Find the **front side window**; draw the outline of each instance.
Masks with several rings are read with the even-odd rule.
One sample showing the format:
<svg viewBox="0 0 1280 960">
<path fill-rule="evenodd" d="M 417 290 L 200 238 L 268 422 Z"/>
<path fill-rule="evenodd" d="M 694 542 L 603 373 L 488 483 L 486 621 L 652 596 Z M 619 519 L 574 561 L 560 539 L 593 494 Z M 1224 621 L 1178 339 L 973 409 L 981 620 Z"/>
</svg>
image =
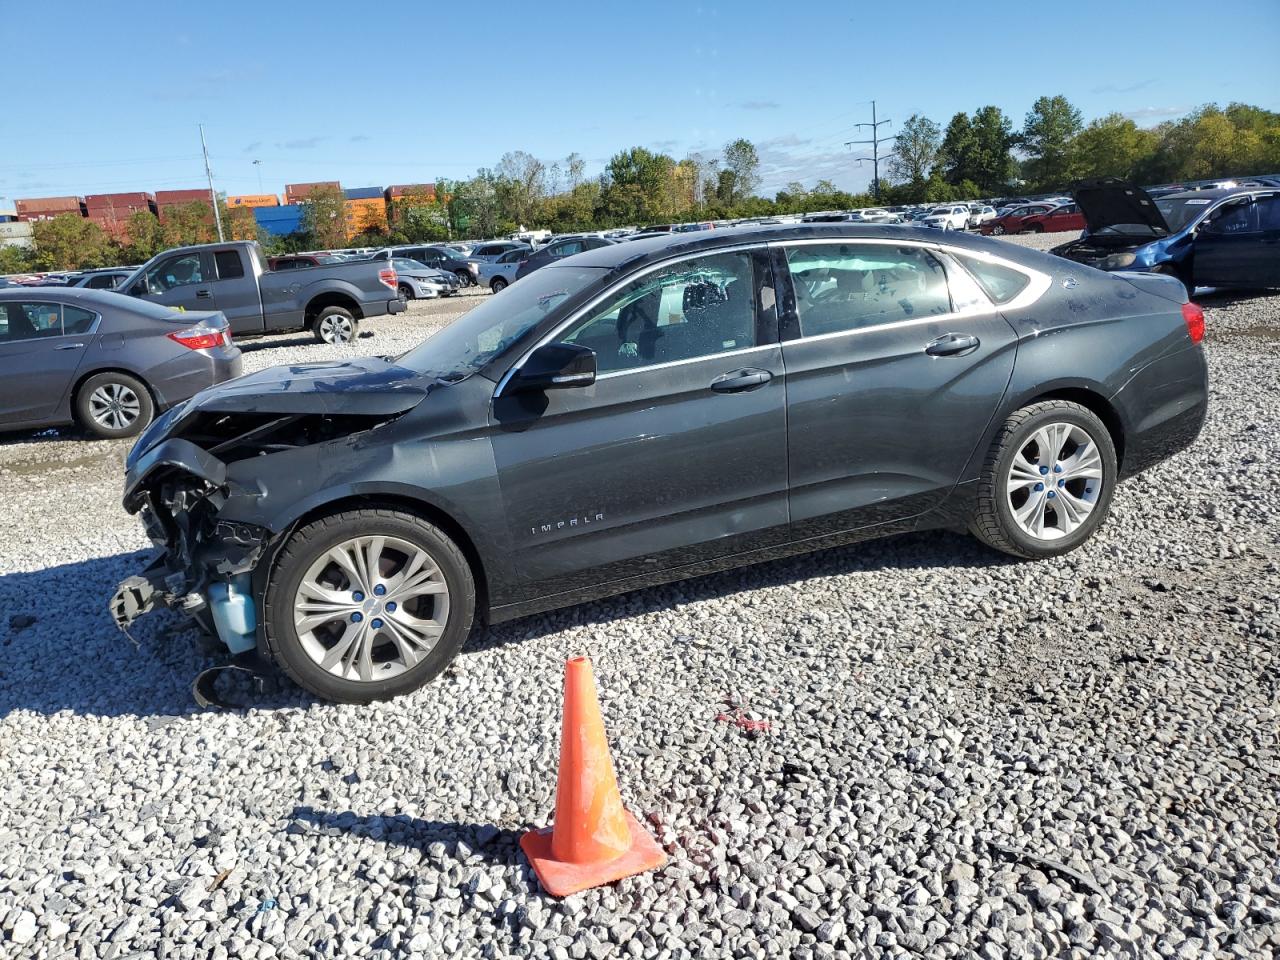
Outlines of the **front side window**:
<svg viewBox="0 0 1280 960">
<path fill-rule="evenodd" d="M 218 276 L 222 280 L 240 278 L 244 276 L 244 270 L 243 263 L 238 252 L 234 250 L 215 251 L 214 258 Z"/>
<path fill-rule="evenodd" d="M 802 336 L 808 337 L 865 328 L 893 322 L 949 313 L 952 307 L 942 263 L 920 248 L 856 243 L 835 243 L 789 247 L 786 254 L 793 281 Z"/>
<path fill-rule="evenodd" d="M 553 247 L 551 251 L 551 255 L 556 258 L 565 257 L 576 254 L 582 251 L 583 247 L 581 240 L 573 240 L 564 242 Z"/>
<path fill-rule="evenodd" d="M 153 294 L 160 294 L 182 286 L 204 283 L 200 254 L 195 253 L 169 258 L 146 273 L 147 290 Z"/>
<path fill-rule="evenodd" d="M 596 353 L 598 373 L 624 371 L 650 365 L 704 357 L 757 345 L 755 281 L 751 253 L 739 252 L 696 258 L 662 267 L 627 284 L 560 339 L 590 348 Z"/>
<path fill-rule="evenodd" d="M 90 278 L 85 284 L 86 288 L 97 289 L 111 289 L 115 287 L 120 278 L 116 275 L 98 275 Z"/>
<path fill-rule="evenodd" d="M 59 306 L 53 303 L 43 302 L 10 302 L 0 304 L 0 342 L 11 342 L 57 336 L 61 335 L 61 322 Z"/>
</svg>

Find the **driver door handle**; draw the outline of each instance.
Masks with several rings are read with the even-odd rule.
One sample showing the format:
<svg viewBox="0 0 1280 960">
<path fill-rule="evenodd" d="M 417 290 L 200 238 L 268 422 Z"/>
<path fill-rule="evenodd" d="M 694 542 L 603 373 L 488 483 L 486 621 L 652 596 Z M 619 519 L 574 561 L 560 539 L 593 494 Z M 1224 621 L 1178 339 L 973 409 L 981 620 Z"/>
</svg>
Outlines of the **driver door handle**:
<svg viewBox="0 0 1280 960">
<path fill-rule="evenodd" d="M 976 336 L 953 333 L 948 333 L 928 343 L 925 347 L 925 353 L 931 356 L 943 357 L 962 356 L 975 351 L 981 345 L 979 340 Z"/>
<path fill-rule="evenodd" d="M 57 346 L 53 349 L 61 351 L 67 350 L 80 349 L 84 347 L 84 343 L 78 342 L 76 343 L 70 343 Z"/>
<path fill-rule="evenodd" d="M 771 381 L 773 375 L 768 371 L 756 368 L 745 368 L 722 375 L 711 383 L 711 389 L 716 392 L 725 393 L 734 393 L 752 390 L 765 385 Z"/>
<path fill-rule="evenodd" d="M 202 290 L 196 290 L 196 297 L 199 299 L 211 299 L 211 292 L 206 289 Z"/>
</svg>

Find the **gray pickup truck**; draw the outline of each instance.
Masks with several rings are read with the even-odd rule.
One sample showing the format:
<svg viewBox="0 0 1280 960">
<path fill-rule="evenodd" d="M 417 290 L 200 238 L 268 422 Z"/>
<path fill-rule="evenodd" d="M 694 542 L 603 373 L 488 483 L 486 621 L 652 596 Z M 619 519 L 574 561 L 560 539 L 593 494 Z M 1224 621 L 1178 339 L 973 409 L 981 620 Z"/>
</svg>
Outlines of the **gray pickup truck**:
<svg viewBox="0 0 1280 960">
<path fill-rule="evenodd" d="M 389 263 L 353 261 L 272 273 L 260 246 L 256 242 L 235 241 L 169 249 L 142 265 L 117 287 L 118 291 L 173 307 L 222 311 L 235 335 L 249 335 L 296 329 L 309 329 L 320 342 L 336 344 L 354 341 L 360 322 L 364 318 L 402 312 L 407 308 L 397 295 L 397 275 Z"/>
</svg>

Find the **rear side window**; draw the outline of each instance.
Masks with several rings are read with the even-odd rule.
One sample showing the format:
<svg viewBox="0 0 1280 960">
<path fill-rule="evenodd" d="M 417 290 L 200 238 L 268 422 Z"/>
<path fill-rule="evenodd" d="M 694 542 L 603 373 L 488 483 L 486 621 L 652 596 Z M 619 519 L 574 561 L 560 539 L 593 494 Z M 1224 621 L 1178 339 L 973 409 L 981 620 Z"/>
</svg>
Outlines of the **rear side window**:
<svg viewBox="0 0 1280 960">
<path fill-rule="evenodd" d="M 63 306 L 63 333 L 69 335 L 77 335 L 86 333 L 90 330 L 95 319 L 95 314 L 89 311 L 71 306 Z"/>
<path fill-rule="evenodd" d="M 973 276 L 989 297 L 998 304 L 1008 303 L 1020 294 L 1030 283 L 1030 278 L 1022 272 L 1003 265 L 962 255 L 956 253 L 956 257 Z"/>
<path fill-rule="evenodd" d="M 793 280 L 802 336 L 808 337 L 860 329 L 898 321 L 951 313 L 952 307 L 943 266 L 934 256 L 918 248 L 871 244 L 839 243 L 790 247 L 786 254 Z"/>
<path fill-rule="evenodd" d="M 99 275 L 90 278 L 85 284 L 86 288 L 97 289 L 109 289 L 114 288 L 118 279 L 115 275 Z"/>
<path fill-rule="evenodd" d="M 217 272 L 219 279 L 232 279 L 244 277 L 244 270 L 243 263 L 238 252 L 234 250 L 216 251 L 214 255 Z"/>
</svg>

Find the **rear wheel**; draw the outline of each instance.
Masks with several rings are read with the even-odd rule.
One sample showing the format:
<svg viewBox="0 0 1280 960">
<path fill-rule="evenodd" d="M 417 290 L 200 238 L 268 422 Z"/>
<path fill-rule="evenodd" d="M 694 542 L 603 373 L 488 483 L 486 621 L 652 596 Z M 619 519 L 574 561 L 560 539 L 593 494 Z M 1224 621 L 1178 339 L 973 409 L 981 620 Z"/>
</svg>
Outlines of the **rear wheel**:
<svg viewBox="0 0 1280 960">
<path fill-rule="evenodd" d="M 397 288 L 398 296 L 401 301 L 406 303 L 410 300 L 414 299 L 414 294 L 412 289 L 409 285 L 401 283 Z"/>
<path fill-rule="evenodd" d="M 490 288 L 492 293 L 496 294 L 500 292 L 508 286 L 507 281 L 501 277 L 495 277 L 490 284 Z"/>
<path fill-rule="evenodd" d="M 154 405 L 150 393 L 141 381 L 127 374 L 112 371 L 95 375 L 86 380 L 78 390 L 74 401 L 78 422 L 92 435 L 105 439 L 115 439 L 137 435 L 150 421 L 154 414 Z"/>
<path fill-rule="evenodd" d="M 1043 226 L 1039 224 L 1032 224 L 1027 228 L 1027 232 L 1035 234 L 1039 234 L 1044 232 Z"/>
<path fill-rule="evenodd" d="M 1022 557 L 1042 559 L 1071 551 L 1090 537 L 1107 516 L 1117 475 L 1116 450 L 1106 426 L 1086 407 L 1064 400 L 1047 400 L 1020 409 L 1007 420 L 995 438 L 979 479 L 978 507 L 969 530 L 993 548 Z"/>
<path fill-rule="evenodd" d="M 323 309 L 317 316 L 312 327 L 315 338 L 320 342 L 335 345 L 353 342 L 358 334 L 358 322 L 352 313 L 344 307 L 331 306 Z"/>
<path fill-rule="evenodd" d="M 994 235 L 1005 235 L 1005 229 L 1001 224 L 997 224 L 992 227 L 991 232 Z"/>
<path fill-rule="evenodd" d="M 264 600 L 265 633 L 270 654 L 297 683 L 321 698 L 340 702 L 363 703 L 389 698 L 418 688 L 437 676 L 457 654 L 472 627 L 475 609 L 475 581 L 463 553 L 442 530 L 413 514 L 387 509 L 359 509 L 315 520 L 293 533 L 269 573 Z"/>
</svg>

